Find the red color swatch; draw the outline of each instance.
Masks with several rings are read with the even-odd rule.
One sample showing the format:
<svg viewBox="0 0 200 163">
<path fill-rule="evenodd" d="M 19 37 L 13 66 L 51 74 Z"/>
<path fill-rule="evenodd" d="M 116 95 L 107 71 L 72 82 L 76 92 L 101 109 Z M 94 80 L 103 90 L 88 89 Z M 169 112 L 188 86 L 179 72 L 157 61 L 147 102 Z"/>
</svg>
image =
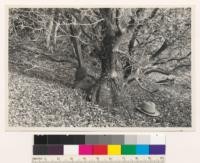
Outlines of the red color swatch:
<svg viewBox="0 0 200 163">
<path fill-rule="evenodd" d="M 93 145 L 93 155 L 107 155 L 107 145 Z"/>
</svg>

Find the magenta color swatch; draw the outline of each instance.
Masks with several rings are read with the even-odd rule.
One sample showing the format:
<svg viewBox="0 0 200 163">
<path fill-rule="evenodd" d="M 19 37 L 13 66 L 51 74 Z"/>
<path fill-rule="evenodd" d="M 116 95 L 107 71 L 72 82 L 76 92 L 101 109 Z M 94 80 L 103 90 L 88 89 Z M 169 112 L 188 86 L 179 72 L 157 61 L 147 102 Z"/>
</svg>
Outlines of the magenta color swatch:
<svg viewBox="0 0 200 163">
<path fill-rule="evenodd" d="M 92 155 L 93 150 L 92 145 L 79 145 L 79 155 Z"/>
</svg>

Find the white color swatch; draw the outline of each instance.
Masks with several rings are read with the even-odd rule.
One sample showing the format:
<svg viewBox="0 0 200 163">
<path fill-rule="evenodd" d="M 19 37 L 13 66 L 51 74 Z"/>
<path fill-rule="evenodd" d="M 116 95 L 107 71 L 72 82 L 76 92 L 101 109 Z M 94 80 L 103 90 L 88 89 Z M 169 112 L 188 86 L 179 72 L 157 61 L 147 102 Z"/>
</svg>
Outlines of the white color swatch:
<svg viewBox="0 0 200 163">
<path fill-rule="evenodd" d="M 160 145 L 165 144 L 165 136 L 159 135 L 152 135 L 150 140 L 150 144 L 155 145 Z"/>
<path fill-rule="evenodd" d="M 79 153 L 79 146 L 77 145 L 64 145 L 64 155 L 78 155 Z"/>
</svg>

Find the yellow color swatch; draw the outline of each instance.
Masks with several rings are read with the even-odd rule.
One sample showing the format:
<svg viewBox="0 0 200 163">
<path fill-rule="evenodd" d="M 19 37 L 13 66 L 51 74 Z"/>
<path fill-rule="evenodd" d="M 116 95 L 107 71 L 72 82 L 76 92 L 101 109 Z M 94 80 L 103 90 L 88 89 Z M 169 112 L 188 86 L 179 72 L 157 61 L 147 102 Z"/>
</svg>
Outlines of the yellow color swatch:
<svg viewBox="0 0 200 163">
<path fill-rule="evenodd" d="M 121 155 L 121 145 L 108 145 L 108 155 Z"/>
</svg>

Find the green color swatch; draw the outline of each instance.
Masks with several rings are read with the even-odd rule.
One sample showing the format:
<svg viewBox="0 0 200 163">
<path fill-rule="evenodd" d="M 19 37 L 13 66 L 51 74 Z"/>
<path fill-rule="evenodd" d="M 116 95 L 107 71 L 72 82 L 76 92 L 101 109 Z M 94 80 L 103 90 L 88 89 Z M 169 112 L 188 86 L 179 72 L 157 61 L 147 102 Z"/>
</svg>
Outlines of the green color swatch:
<svg viewBox="0 0 200 163">
<path fill-rule="evenodd" d="M 136 146 L 134 145 L 121 145 L 121 154 L 124 155 L 135 155 L 136 153 Z"/>
</svg>

